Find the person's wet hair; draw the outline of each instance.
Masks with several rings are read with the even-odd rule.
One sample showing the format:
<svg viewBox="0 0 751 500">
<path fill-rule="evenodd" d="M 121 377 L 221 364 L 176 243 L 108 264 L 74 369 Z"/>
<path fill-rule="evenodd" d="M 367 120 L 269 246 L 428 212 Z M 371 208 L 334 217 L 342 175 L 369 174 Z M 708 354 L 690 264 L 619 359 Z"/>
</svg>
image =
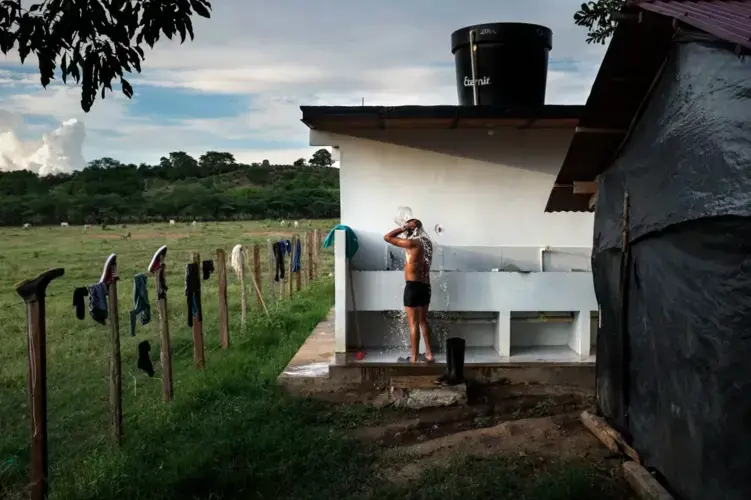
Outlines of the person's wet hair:
<svg viewBox="0 0 751 500">
<path fill-rule="evenodd" d="M 411 223 L 409 222 L 414 222 L 416 227 L 408 229 L 406 233 L 409 238 L 414 237 L 417 233 L 417 235 L 421 234 L 422 228 L 422 222 L 418 219 L 412 218 L 407 221 L 407 224 Z"/>
<path fill-rule="evenodd" d="M 418 229 L 422 228 L 422 222 L 418 219 L 412 218 L 414 219 L 409 219 L 407 222 L 407 224 L 411 222 L 414 222 L 416 226 L 417 230 Z"/>
</svg>

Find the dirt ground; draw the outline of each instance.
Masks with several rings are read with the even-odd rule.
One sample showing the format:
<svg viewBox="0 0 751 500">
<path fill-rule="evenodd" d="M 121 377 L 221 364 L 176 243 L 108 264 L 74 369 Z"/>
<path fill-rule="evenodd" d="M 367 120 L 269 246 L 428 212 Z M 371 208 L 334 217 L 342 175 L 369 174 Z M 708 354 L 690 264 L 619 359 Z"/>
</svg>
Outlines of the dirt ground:
<svg viewBox="0 0 751 500">
<path fill-rule="evenodd" d="M 245 236 L 254 237 L 291 237 L 297 234 L 293 231 L 253 231 L 244 233 Z"/>
<path fill-rule="evenodd" d="M 154 239 L 158 240 L 162 239 L 173 240 L 177 240 L 191 237 L 191 233 L 137 233 L 131 235 L 130 238 L 134 240 L 150 240 Z M 85 233 L 87 237 L 105 240 L 113 239 L 118 240 L 124 238 L 121 234 L 112 232 L 114 233 L 102 234 L 97 234 Z"/>
<path fill-rule="evenodd" d="M 393 419 L 386 424 L 356 429 L 351 432 L 352 438 L 375 446 L 380 457 L 379 475 L 396 486 L 403 486 L 412 483 L 431 470 L 448 468 L 459 458 L 487 458 L 494 457 L 521 458 L 539 463 L 542 471 L 550 463 L 562 463 L 573 461 L 586 464 L 612 478 L 619 493 L 617 498 L 633 498 L 622 477 L 619 457 L 613 456 L 579 421 L 580 413 L 589 406 L 589 401 L 576 396 L 563 395 L 558 396 L 534 396 L 510 398 L 494 404 L 488 403 L 459 407 L 437 408 L 415 412 L 408 418 L 398 418 L 404 413 L 395 413 Z"/>
</svg>

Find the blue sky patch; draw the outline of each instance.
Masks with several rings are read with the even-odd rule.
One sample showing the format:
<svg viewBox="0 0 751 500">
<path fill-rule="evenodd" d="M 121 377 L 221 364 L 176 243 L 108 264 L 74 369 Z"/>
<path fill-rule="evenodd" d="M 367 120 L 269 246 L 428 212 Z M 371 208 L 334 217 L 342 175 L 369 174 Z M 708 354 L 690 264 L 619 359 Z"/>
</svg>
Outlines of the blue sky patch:
<svg viewBox="0 0 751 500">
<path fill-rule="evenodd" d="M 168 118 L 176 120 L 189 119 L 207 119 L 234 116 L 246 111 L 249 105 L 249 100 L 246 96 L 227 94 L 202 92 L 183 89 L 138 84 L 134 86 L 135 94 L 129 104 L 129 110 L 132 114 L 143 117 Z"/>
</svg>

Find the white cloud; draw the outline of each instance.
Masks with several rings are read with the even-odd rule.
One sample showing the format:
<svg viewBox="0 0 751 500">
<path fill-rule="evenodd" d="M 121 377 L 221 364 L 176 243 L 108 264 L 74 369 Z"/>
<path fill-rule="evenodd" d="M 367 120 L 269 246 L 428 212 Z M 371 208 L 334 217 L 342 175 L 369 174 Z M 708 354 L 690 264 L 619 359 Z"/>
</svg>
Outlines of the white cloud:
<svg viewBox="0 0 751 500">
<path fill-rule="evenodd" d="M 3 111 L 0 115 L 0 171 L 29 170 L 37 173 L 42 176 L 57 173 L 67 173 L 83 168 L 85 164 L 82 154 L 83 143 L 86 133 L 83 123 L 75 119 L 70 119 L 63 122 L 60 127 L 49 133 L 43 135 L 41 141 L 25 141 L 18 136 L 24 126 L 19 116 Z"/>
<path fill-rule="evenodd" d="M 247 146 L 232 151 L 239 159 L 280 161 L 309 156 L 307 129 L 300 121 L 299 105 L 360 105 L 364 97 L 365 105 L 452 104 L 457 102 L 450 39 L 451 32 L 466 25 L 500 20 L 541 23 L 554 31 L 551 61 L 567 61 L 574 71 L 550 70 L 548 78 L 547 103 L 582 104 L 587 96 L 605 47 L 585 44 L 585 30 L 574 25 L 572 16 L 582 0 L 477 0 L 470 6 L 459 0 L 382 0 L 378 5 L 348 0 L 215 0 L 212 20 L 195 20 L 196 41 L 182 45 L 166 40 L 147 54 L 143 74 L 130 78 L 137 92 L 146 85 L 248 96 L 251 104 L 230 116 L 213 119 L 183 119 L 166 122 L 135 116 L 122 96 L 109 96 L 86 115 L 80 112 L 78 89 L 56 87 L 0 101 L 0 108 L 18 113 L 50 116 L 61 122 L 72 117 L 84 121 L 88 132 L 85 152 L 91 156 L 108 155 L 128 161 L 153 161 L 172 150 L 225 150 L 222 141 L 247 142 Z M 0 84 L 27 85 L 38 83 L 36 75 L 19 78 L 0 69 Z M 270 149 L 271 142 L 281 144 L 279 149 Z"/>
</svg>

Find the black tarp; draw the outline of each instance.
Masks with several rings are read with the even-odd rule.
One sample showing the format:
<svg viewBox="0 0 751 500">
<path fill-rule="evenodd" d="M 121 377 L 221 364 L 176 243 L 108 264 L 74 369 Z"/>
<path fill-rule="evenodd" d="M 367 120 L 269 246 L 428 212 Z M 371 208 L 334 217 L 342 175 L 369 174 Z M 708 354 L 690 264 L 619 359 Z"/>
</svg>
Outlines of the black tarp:
<svg viewBox="0 0 751 500">
<path fill-rule="evenodd" d="M 593 248 L 594 287 L 602 310 L 597 349 L 597 393 L 599 407 L 612 424 L 628 438 L 648 466 L 657 469 L 675 493 L 688 500 L 751 500 L 751 216 L 751 58 L 737 55 L 733 47 L 703 36 L 686 35 L 675 41 L 659 79 L 632 134 L 609 169 L 600 176 Z M 624 192 L 628 192 L 628 243 L 624 258 L 622 250 Z"/>
</svg>

